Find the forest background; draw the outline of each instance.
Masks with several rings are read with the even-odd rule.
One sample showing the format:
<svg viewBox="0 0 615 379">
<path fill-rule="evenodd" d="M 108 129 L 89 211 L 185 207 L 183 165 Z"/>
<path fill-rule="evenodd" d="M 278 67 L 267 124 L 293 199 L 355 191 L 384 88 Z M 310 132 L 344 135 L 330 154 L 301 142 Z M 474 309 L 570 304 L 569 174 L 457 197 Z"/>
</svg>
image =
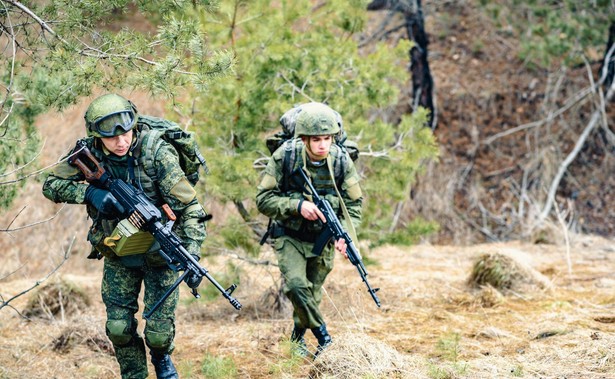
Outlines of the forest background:
<svg viewBox="0 0 615 379">
<path fill-rule="evenodd" d="M 87 222 L 82 207 L 55 205 L 42 198 L 40 187 L 46 171 L 83 135 L 82 115 L 89 102 L 103 92 L 118 92 L 133 100 L 142 113 L 169 118 L 196 134 L 211 171 L 199 185 L 206 206 L 214 216 L 203 252 L 225 282 L 250 283 L 245 271 L 264 266 L 273 283 L 252 284 L 255 308 L 276 308 L 275 318 L 284 319 L 284 306 L 270 250 L 257 244 L 268 221 L 255 211 L 253 200 L 258 176 L 268 156 L 263 139 L 279 130 L 278 117 L 295 104 L 310 101 L 326 101 L 341 113 L 350 138 L 358 142 L 362 153 L 358 163 L 367 206 L 359 238 L 371 276 L 383 282 L 389 249 L 418 244 L 463 246 L 506 241 L 560 246 L 566 253 L 563 261 L 571 281 L 575 235 L 611 237 L 615 224 L 613 208 L 613 111 L 607 106 L 612 97 L 613 3 L 608 1 L 377 1 L 234 1 L 186 2 L 38 2 L 26 5 L 15 1 L 1 1 L 3 57 L 3 87 L 0 148 L 0 200 L 3 210 L 1 292 L 3 319 L 14 308 L 17 320 L 22 318 L 31 289 L 39 285 L 40 278 L 64 278 L 68 272 L 97 276 L 101 266 L 85 259 Z M 428 375 L 464 375 L 464 365 L 444 354 L 448 367 L 428 366 Z M 440 340 L 446 349 L 458 347 L 457 334 L 447 332 Z M 414 72 L 419 61 L 424 64 L 421 77 Z M 597 303 L 613 306 L 608 298 Z M 43 312 L 55 321 L 59 316 Z"/>
</svg>

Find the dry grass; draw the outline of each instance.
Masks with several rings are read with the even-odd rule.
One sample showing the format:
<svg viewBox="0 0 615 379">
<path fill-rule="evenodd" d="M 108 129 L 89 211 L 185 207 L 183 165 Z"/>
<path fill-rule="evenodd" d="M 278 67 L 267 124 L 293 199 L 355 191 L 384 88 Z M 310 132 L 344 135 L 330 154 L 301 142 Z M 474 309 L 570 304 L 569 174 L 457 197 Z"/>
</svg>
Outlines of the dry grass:
<svg viewBox="0 0 615 379">
<path fill-rule="evenodd" d="M 53 320 L 57 318 L 64 319 L 66 315 L 71 315 L 79 313 L 86 310 L 90 306 L 90 301 L 85 292 L 72 283 L 71 283 L 62 278 L 51 282 L 38 289 L 31 296 L 22 314 L 27 318 L 40 318 L 49 320 Z"/>
<path fill-rule="evenodd" d="M 333 377 L 343 379 L 350 379 L 359 377 L 382 378 L 396 378 L 407 377 L 411 370 L 406 366 L 405 357 L 393 348 L 385 343 L 369 336 L 347 332 L 335 338 L 335 343 L 318 356 L 310 371 L 310 378 L 328 378 Z"/>
<path fill-rule="evenodd" d="M 472 271 L 468 279 L 468 284 L 473 287 L 479 287 L 488 286 L 498 290 L 518 290 L 528 286 L 536 285 L 543 289 L 551 287 L 549 281 L 541 274 L 511 254 L 496 252 L 494 253 L 485 253 L 478 257 L 473 266 Z"/>
<path fill-rule="evenodd" d="M 615 253 L 609 240 L 576 236 L 572 244 L 573 275 L 568 275 L 563 246 L 510 243 L 464 247 L 419 245 L 411 248 L 385 247 L 372 251 L 370 255 L 378 264 L 368 266 L 371 284 L 381 288 L 382 309 L 376 309 L 352 265 L 340 258 L 327 283 L 322 306 L 335 344 L 315 361 L 298 360 L 289 353 L 288 340 L 292 325 L 288 310 L 275 311 L 272 300 L 277 283 L 276 269 L 236 262 L 240 270 L 241 283 L 235 295 L 245 306 L 239 313 L 219 296 L 211 301 L 195 301 L 183 286 L 178 314 L 175 360 L 182 378 L 209 378 L 213 358 L 232 364 L 236 378 L 359 378 L 546 378 L 612 378 L 615 371 Z M 97 379 L 118 378 L 118 368 L 104 335 L 104 308 L 100 299 L 100 262 L 92 262 L 92 271 L 86 275 L 75 275 L 81 262 L 75 260 L 68 263 L 58 274 L 86 294 L 92 305 L 86 310 L 65 311 L 65 318 L 23 320 L 9 307 L 0 311 L 0 378 L 75 377 Z M 478 258 L 486 254 L 514 256 L 517 261 L 548 278 L 552 284 L 550 289 L 527 283 L 513 290 L 501 291 L 492 286 L 468 287 L 467 281 Z M 16 293 L 32 281 L 10 277 L 0 283 L 0 293 L 5 296 Z M 203 261 L 215 276 L 226 265 L 226 259 L 219 257 Z M 22 312 L 36 295 L 32 293 L 16 300 L 14 306 Z M 308 332 L 307 341 L 310 349 L 315 350 L 316 340 Z"/>
</svg>

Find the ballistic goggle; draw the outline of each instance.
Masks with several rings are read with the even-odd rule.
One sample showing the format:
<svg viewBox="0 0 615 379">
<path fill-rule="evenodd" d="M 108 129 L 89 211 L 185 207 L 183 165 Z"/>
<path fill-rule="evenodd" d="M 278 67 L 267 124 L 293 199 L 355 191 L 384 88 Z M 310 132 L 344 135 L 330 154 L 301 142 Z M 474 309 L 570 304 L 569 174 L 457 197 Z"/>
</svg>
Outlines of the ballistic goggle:
<svg viewBox="0 0 615 379">
<path fill-rule="evenodd" d="M 107 115 L 97 120 L 92 123 L 92 130 L 95 131 L 103 137 L 111 137 L 125 133 L 129 131 L 133 128 L 135 120 L 135 113 L 127 110 L 121 111 Z M 118 133 L 118 129 L 119 127 L 122 131 Z"/>
</svg>

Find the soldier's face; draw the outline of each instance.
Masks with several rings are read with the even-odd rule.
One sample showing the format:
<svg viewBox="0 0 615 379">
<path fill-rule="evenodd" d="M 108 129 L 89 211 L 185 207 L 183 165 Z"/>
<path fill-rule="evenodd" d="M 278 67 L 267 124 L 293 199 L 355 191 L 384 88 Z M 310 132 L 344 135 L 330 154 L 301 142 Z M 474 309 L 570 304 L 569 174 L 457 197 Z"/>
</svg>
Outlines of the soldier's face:
<svg viewBox="0 0 615 379">
<path fill-rule="evenodd" d="M 307 147 L 307 153 L 309 157 L 312 161 L 319 161 L 324 159 L 328 156 L 333 139 L 332 135 L 324 135 L 320 136 L 313 136 L 305 137 L 306 139 L 305 143 Z"/>
<path fill-rule="evenodd" d="M 107 150 L 116 155 L 121 157 L 127 154 L 132 143 L 133 136 L 133 132 L 134 131 L 130 130 L 123 134 L 117 136 L 101 138 L 103 144 Z"/>
</svg>

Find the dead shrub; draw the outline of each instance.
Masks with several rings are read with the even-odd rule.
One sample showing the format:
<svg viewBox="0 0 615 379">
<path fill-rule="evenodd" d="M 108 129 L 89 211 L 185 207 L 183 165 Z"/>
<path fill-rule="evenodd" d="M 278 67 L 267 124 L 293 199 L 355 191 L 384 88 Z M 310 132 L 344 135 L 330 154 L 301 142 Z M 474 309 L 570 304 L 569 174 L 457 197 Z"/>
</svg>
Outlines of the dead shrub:
<svg viewBox="0 0 615 379">
<path fill-rule="evenodd" d="M 104 353 L 110 355 L 114 355 L 114 348 L 102 329 L 98 327 L 87 325 L 94 325 L 94 322 L 89 322 L 82 325 L 72 324 L 64 329 L 59 336 L 52 341 L 53 351 L 64 354 L 66 354 L 78 346 L 84 346 L 93 351 Z"/>
<path fill-rule="evenodd" d="M 29 318 L 39 318 L 53 320 L 59 315 L 61 319 L 79 313 L 90 306 L 90 301 L 86 293 L 80 289 L 73 283 L 61 279 L 44 286 L 37 290 L 30 298 L 23 312 L 24 315 Z"/>
<path fill-rule="evenodd" d="M 357 378 L 361 377 L 380 378 L 402 378 L 405 371 L 404 357 L 393 348 L 385 343 L 363 334 L 346 333 L 334 339 L 334 343 L 321 353 L 314 362 L 308 377 L 315 379 L 335 377 L 336 378 Z"/>
<path fill-rule="evenodd" d="M 519 261 L 509 254 L 497 253 L 486 253 L 478 257 L 473 266 L 472 271 L 467 281 L 470 286 L 474 288 L 484 288 L 489 285 L 494 289 L 501 291 L 508 290 L 518 290 L 528 285 L 537 285 L 543 288 L 549 287 L 550 283 L 543 275 L 525 264 Z"/>
</svg>

